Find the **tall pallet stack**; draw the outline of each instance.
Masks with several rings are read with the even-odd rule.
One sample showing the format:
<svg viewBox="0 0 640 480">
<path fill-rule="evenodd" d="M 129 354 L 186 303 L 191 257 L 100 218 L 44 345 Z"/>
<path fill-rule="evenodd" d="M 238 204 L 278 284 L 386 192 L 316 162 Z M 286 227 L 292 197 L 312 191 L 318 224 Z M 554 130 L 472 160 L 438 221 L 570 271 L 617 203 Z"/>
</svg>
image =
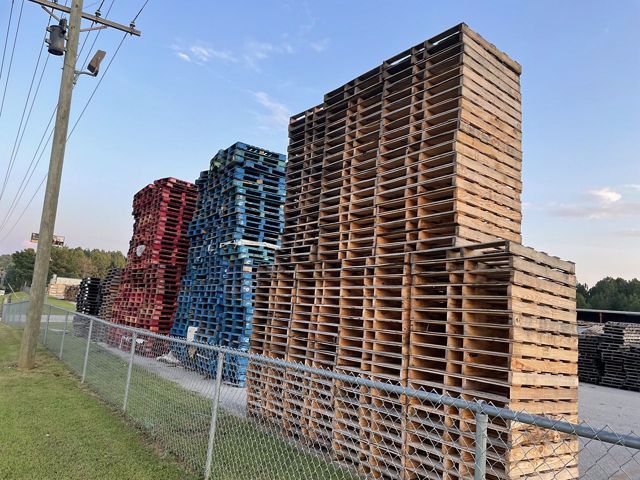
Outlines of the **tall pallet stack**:
<svg viewBox="0 0 640 480">
<path fill-rule="evenodd" d="M 325 96 L 324 103 L 291 118 L 284 243 L 273 266 L 258 281 L 251 351 L 394 385 L 425 389 L 469 400 L 485 400 L 499 406 L 574 420 L 577 415 L 577 342 L 574 265 L 521 245 L 521 131 L 520 66 L 465 25 L 459 25 L 394 57 Z M 370 389 L 287 371 L 285 375 L 253 363 L 249 371 L 248 411 L 277 425 L 287 434 L 319 446 L 368 475 L 389 479 L 466 478 L 473 474 L 474 419 L 470 412 L 426 404 Z M 576 440 L 494 420 L 489 427 L 488 478 L 552 478 L 561 471 L 564 479 L 577 478 Z"/>
<path fill-rule="evenodd" d="M 579 356 L 578 361 L 578 369 L 580 382 L 595 384 L 600 384 L 604 371 L 604 364 L 601 357 L 600 346 L 604 329 L 604 324 L 595 324 L 587 327 L 579 334 L 578 345 Z"/>
<path fill-rule="evenodd" d="M 82 279 L 78 287 L 76 298 L 76 312 L 96 316 L 100 308 L 100 292 L 101 278 L 88 277 Z M 85 317 L 74 315 L 73 324 L 73 328 L 75 336 L 86 336 L 89 326 L 89 320 Z"/>
<path fill-rule="evenodd" d="M 169 333 L 175 311 L 181 276 L 185 273 L 189 243 L 187 232 L 188 226 L 195 210 L 197 191 L 194 184 L 173 178 L 163 178 L 144 188 L 135 195 L 133 203 L 134 226 L 125 268 L 122 273 L 117 296 L 113 303 L 111 320 L 116 323 L 147 329 L 159 333 Z M 118 331 L 112 329 L 111 343 L 122 344 Z"/>
<path fill-rule="evenodd" d="M 254 309 L 253 300 L 256 272 L 259 266 L 273 262 L 284 224 L 285 156 L 241 143 L 237 143 L 219 152 L 211 161 L 209 170 L 202 172 L 196 183 L 199 193 L 198 203 L 189 231 L 190 243 L 188 268 L 183 280 L 171 334 L 186 337 L 191 326 L 196 342 L 248 350 Z M 231 356 L 225 364 L 224 379 L 231 383 L 243 385 L 246 377 L 246 362 Z M 193 359 L 199 369 L 215 373 L 215 362 L 204 352 L 198 352 Z"/>
<path fill-rule="evenodd" d="M 640 391 L 640 325 L 620 322 L 606 322 L 600 339 L 599 348 L 603 367 L 603 373 L 600 384 L 609 387 Z"/>
<path fill-rule="evenodd" d="M 118 296 L 122 273 L 122 269 L 115 267 L 110 267 L 100 285 L 100 307 L 97 315 L 101 318 L 106 320 L 110 320 L 112 316 L 112 312 L 115 300 Z"/>
<path fill-rule="evenodd" d="M 83 278 L 79 285 L 78 292 L 76 298 L 76 311 L 82 313 L 93 316 L 97 315 L 100 308 L 100 293 L 101 279 L 94 277 L 86 277 L 88 278 Z"/>
</svg>

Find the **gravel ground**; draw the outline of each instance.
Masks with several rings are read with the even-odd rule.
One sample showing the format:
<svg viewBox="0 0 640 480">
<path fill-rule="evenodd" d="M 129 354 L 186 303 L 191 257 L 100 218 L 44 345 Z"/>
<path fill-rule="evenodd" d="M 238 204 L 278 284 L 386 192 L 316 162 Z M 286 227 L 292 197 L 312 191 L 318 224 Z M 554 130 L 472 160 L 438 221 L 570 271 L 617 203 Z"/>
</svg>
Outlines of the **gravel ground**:
<svg viewBox="0 0 640 480">
<path fill-rule="evenodd" d="M 580 420 L 597 430 L 604 429 L 624 433 L 632 433 L 640 434 L 640 393 L 587 384 L 581 384 L 579 388 L 579 414 Z M 580 466 L 581 478 L 596 480 L 605 480 L 640 479 L 640 451 L 631 450 L 620 446 L 615 446 L 592 440 L 581 440 Z"/>
<path fill-rule="evenodd" d="M 208 398 L 213 398 L 214 384 L 214 380 L 210 378 L 204 378 L 201 374 L 184 368 L 178 365 L 169 364 L 161 362 L 153 358 L 148 358 L 136 355 L 135 357 L 134 364 L 154 374 L 178 384 L 184 388 L 198 393 Z M 223 384 L 220 393 L 220 404 L 228 412 L 244 417 L 246 410 L 246 389 Z M 100 346 L 121 357 L 126 360 L 129 356 L 129 353 L 110 346 L 105 343 L 100 343 Z"/>
</svg>

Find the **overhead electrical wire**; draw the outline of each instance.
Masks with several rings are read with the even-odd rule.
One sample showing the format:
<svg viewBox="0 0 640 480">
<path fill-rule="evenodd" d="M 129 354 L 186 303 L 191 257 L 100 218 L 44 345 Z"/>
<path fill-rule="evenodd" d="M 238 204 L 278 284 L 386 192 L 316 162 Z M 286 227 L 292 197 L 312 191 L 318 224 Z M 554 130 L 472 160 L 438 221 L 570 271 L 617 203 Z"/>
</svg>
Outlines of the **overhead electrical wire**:
<svg viewBox="0 0 640 480">
<path fill-rule="evenodd" d="M 142 5 L 140 9 L 131 22 L 131 24 L 135 24 L 135 22 L 138 18 L 144 9 L 146 7 L 149 0 L 145 0 L 144 4 Z"/>
<path fill-rule="evenodd" d="M 1 119 L 5 101 L 12 66 L 18 34 L 20 29 L 21 21 L 23 10 L 25 0 L 22 0 L 18 17 L 16 29 L 11 52 L 9 63 L 6 76 L 4 89 L 2 97 L 2 101 L 0 103 L 0 117 Z M 6 49 L 6 43 L 5 46 Z"/>
<path fill-rule="evenodd" d="M 29 102 L 38 71 L 44 48 L 43 46 L 39 52 L 26 98 L 20 120 L 18 129 L 15 138 L 10 156 L 6 174 L 1 188 L 0 189 L 0 202 L 2 199 L 4 194 L 10 177 L 12 172 L 19 149 L 19 143 L 21 143 L 21 131 L 23 136 L 29 121 L 34 103 L 40 88 L 41 81 L 48 62 L 49 56 L 46 57 L 42 72 L 36 88 L 28 115 L 27 114 L 27 110 L 29 106 Z M 47 29 L 50 24 L 50 18 L 47 24 Z M 26 114 L 27 115 L 26 122 L 25 119 Z"/>
<path fill-rule="evenodd" d="M 42 142 L 47 135 L 47 132 L 56 113 L 57 106 L 56 104 L 46 126 L 39 143 L 28 167 L 23 176 L 17 191 L 9 208 L 0 225 L 0 232 L 3 229 L 8 219 L 14 212 L 35 172 L 44 152 L 44 147 L 39 156 L 38 155 Z M 41 84 L 45 69 L 49 60 L 49 56 L 47 56 L 42 72 L 38 81 L 38 85 L 29 109 L 29 113 L 27 116 L 27 121 L 20 137 L 20 138 L 16 152 L 12 156 L 12 160 L 15 161 L 15 157 L 17 157 L 18 151 L 22 143 L 22 139 L 26 130 L 26 124 L 31 116 L 31 111 L 33 110 L 33 106 Z M 84 38 L 80 52 L 83 50 L 91 33 L 91 32 Z M 107 18 L 115 0 L 111 0 L 111 3 L 104 18 Z M 45 149 L 53 134 L 53 130 L 49 133 L 49 137 L 45 145 Z M 104 3 L 104 0 L 102 0 L 98 8 L 98 12 Z M 45 47 L 43 46 L 37 59 L 39 59 Z M 48 19 L 47 28 L 51 23 L 51 18 Z M 65 0 L 64 5 L 67 5 L 67 0 Z M 44 38 L 46 41 L 46 33 Z M 98 30 L 98 35 L 101 33 Z M 93 49 L 93 44 L 91 48 Z M 37 70 L 37 63 L 36 68 Z"/>
<path fill-rule="evenodd" d="M 7 26 L 7 31 L 5 37 L 5 41 L 3 49 L 2 59 L 0 65 L 0 80 L 1 80 L 4 69 L 5 60 L 8 43 L 9 36 L 11 28 L 11 24 L 13 15 L 13 11 L 15 0 L 12 0 L 11 3 L 10 9 Z"/>
<path fill-rule="evenodd" d="M 18 191 L 12 203 L 4 217 L 0 226 L 0 232 L 4 228 L 12 214 L 14 213 L 27 188 L 30 181 L 34 174 L 53 135 L 53 129 L 50 128 L 57 109 L 56 105 L 51 115 L 48 123 L 31 160 L 28 168 L 18 189 Z M 48 139 L 45 141 L 45 136 Z"/>
<path fill-rule="evenodd" d="M 16 221 L 11 228 L 2 239 L 4 241 L 8 236 L 15 228 L 25 214 L 29 207 L 40 190 L 42 186 L 47 178 L 46 174 L 34 192 L 32 196 Z"/>
<path fill-rule="evenodd" d="M 53 134 L 53 128 L 49 133 L 47 140 L 41 152 L 40 149 L 54 118 L 57 107 L 57 104 L 51 115 L 48 123 L 42 135 L 38 146 L 24 175 L 12 202 L 0 225 L 0 232 L 4 228 L 8 220 L 15 211 L 27 188 L 35 171 L 43 156 L 43 154 L 50 141 Z M 87 63 L 90 52 L 92 51 L 101 30 L 98 30 L 93 42 L 85 59 L 81 70 L 84 70 Z M 84 48 L 91 33 L 91 30 L 88 35 L 84 38 L 78 57 Z M 104 17 L 107 18 L 116 0 L 112 0 Z M 36 96 L 44 72 L 44 68 L 40 77 L 36 91 Z M 104 3 L 103 0 L 97 10 L 99 12 Z M 29 113 L 29 117 L 33 106 L 33 101 Z M 21 135 L 24 136 L 24 129 Z M 41 153 L 38 155 L 38 150 Z M 49 57 L 47 56 L 47 63 Z M 20 142 L 22 141 L 22 136 Z"/>
<path fill-rule="evenodd" d="M 121 39 L 113 55 L 104 70 L 104 72 L 101 76 L 71 129 L 67 137 L 67 142 L 75 130 L 105 77 L 128 35 L 126 32 Z M 36 189 L 23 210 L 11 227 L 2 238 L 3 242 L 6 239 L 19 223 L 47 179 L 47 173 L 44 177 Z M 148 3 L 148 0 L 146 0 L 134 18 L 131 22 L 133 25 Z M 109 10 L 113 4 L 113 0 L 109 8 Z"/>
</svg>

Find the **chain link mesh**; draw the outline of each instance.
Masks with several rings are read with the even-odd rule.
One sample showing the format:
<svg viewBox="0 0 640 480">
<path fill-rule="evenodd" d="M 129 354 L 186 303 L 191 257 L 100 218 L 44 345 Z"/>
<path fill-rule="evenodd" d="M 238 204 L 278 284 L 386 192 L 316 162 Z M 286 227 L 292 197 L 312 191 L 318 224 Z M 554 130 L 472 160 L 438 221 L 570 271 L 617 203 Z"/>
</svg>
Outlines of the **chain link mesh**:
<svg viewBox="0 0 640 480">
<path fill-rule="evenodd" d="M 461 395 L 452 398 L 444 391 L 410 390 L 402 381 L 354 376 L 346 372 L 330 372 L 241 352 L 228 351 L 128 328 L 47 305 L 42 316 L 39 341 L 54 355 L 60 357 L 93 391 L 127 417 L 159 446 L 195 473 L 211 479 L 450 479 L 640 479 L 640 438 L 632 432 L 623 436 L 606 426 L 596 428 L 572 418 L 545 417 L 551 424 L 544 428 L 517 417 L 514 412 L 498 405 L 468 401 Z M 4 304 L 1 321 L 19 328 L 25 324 L 28 302 Z M 489 412 L 486 430 L 480 428 L 479 412 Z M 481 448 L 479 433 L 486 439 L 486 449 Z"/>
</svg>

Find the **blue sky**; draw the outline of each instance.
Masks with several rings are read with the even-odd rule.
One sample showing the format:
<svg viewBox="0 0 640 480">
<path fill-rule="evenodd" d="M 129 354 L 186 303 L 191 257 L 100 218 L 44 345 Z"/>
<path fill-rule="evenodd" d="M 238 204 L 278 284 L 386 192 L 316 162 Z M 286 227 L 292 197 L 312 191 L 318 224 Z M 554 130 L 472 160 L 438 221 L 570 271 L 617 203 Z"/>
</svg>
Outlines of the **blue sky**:
<svg viewBox="0 0 640 480">
<path fill-rule="evenodd" d="M 640 136 L 640 1 L 599 2 L 390 1 L 175 2 L 151 0 L 137 22 L 142 38 L 127 38 L 69 142 L 62 185 L 56 233 L 66 236 L 68 245 L 126 250 L 132 229 L 131 205 L 133 194 L 154 179 L 171 176 L 193 181 L 215 152 L 238 140 L 286 153 L 288 117 L 321 102 L 323 94 L 375 66 L 383 60 L 462 21 L 523 65 L 522 85 L 523 101 L 524 194 L 523 243 L 577 263 L 578 280 L 592 283 L 604 276 L 640 277 L 640 157 L 637 146 Z M 46 14 L 35 5 L 25 1 L 0 129 L 0 181 L 4 178 L 47 21 Z M 61 60 L 51 56 L 0 207 L 1 224 L 39 142 L 57 98 Z M 47 170 L 48 146 L 14 215 L 0 232 L 0 254 L 27 246 L 30 233 L 38 230 L 42 193 L 7 238 L 3 239 Z M 108 18 L 128 24 L 144 1 L 116 0 Z M 83 76 L 75 89 L 71 123 L 83 108 L 97 80 Z M 107 51 L 103 71 L 122 36 L 117 31 L 103 31 L 94 46 Z M 10 1 L 0 4 L 0 34 L 5 35 Z M 87 0 L 85 10 L 90 11 L 100 3 Z M 13 28 L 21 0 L 15 0 Z M 85 45 L 84 59 L 96 32 Z M 104 0 L 103 16 L 112 1 Z M 6 64 L 0 90 L 4 90 Z"/>
</svg>

